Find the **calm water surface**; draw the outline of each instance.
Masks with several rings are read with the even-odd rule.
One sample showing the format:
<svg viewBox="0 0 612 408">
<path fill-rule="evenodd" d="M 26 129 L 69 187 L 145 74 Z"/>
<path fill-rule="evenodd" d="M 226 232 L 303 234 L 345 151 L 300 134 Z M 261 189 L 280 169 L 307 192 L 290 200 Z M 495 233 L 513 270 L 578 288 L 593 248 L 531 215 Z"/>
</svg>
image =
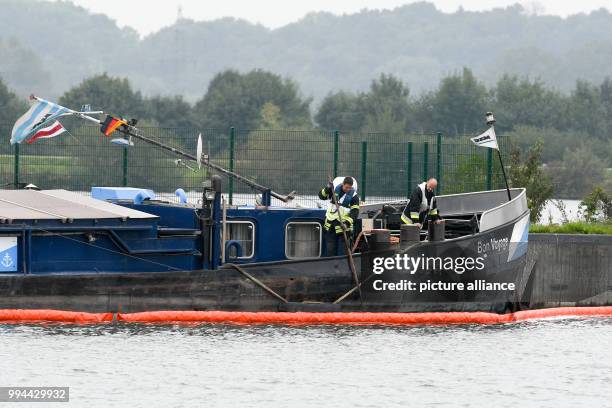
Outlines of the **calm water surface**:
<svg viewBox="0 0 612 408">
<path fill-rule="evenodd" d="M 0 386 L 44 385 L 70 386 L 70 403 L 37 403 L 32 406 L 126 407 L 400 407 L 483 406 L 508 407 L 612 407 L 612 318 L 594 318 L 539 321 L 500 326 L 408 327 L 354 327 L 320 326 L 311 327 L 247 326 L 109 325 L 105 326 L 41 325 L 0 325 Z M 23 407 L 28 404 L 0 404 Z"/>
</svg>

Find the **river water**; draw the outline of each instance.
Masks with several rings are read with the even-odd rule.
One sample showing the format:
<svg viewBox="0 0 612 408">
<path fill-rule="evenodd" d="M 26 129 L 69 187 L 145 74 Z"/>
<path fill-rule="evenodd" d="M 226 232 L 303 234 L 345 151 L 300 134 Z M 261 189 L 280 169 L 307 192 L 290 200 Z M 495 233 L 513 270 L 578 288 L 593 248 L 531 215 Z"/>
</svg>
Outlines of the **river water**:
<svg viewBox="0 0 612 408">
<path fill-rule="evenodd" d="M 390 407 L 439 407 L 484 406 L 507 407 L 612 407 L 612 318 L 571 318 L 489 326 L 467 325 L 463 326 L 365 327 L 335 326 L 286 327 L 280 326 L 170 325 L 163 326 L 128 324 L 93 326 L 63 325 L 0 325 L 0 386 L 70 386 L 70 403 L 34 403 L 35 407 L 52 406 L 105 407 Z"/>
</svg>

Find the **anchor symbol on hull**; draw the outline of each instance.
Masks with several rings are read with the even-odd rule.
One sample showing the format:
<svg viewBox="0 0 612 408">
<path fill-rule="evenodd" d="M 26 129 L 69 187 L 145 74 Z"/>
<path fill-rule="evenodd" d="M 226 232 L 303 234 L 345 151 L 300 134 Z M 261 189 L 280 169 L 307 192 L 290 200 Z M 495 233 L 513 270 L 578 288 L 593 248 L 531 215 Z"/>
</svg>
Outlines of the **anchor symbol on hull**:
<svg viewBox="0 0 612 408">
<path fill-rule="evenodd" d="M 13 265 L 13 261 L 11 257 L 8 253 L 9 252 L 5 252 L 4 257 L 3 255 L 2 261 L 0 261 L 2 265 L 3 266 L 7 268 Z"/>
</svg>

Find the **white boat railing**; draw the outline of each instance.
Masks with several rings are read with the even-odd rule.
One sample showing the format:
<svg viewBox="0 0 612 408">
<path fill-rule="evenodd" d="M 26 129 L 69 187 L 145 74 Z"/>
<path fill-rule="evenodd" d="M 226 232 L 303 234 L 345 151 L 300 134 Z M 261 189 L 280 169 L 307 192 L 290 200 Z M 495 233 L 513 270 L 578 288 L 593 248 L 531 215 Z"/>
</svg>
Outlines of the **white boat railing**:
<svg viewBox="0 0 612 408">
<path fill-rule="evenodd" d="M 480 219 L 480 232 L 485 231 L 507 223 L 517 219 L 528 210 L 526 194 L 526 190 L 521 187 L 520 193 L 511 200 L 491 209 L 484 211 Z"/>
</svg>

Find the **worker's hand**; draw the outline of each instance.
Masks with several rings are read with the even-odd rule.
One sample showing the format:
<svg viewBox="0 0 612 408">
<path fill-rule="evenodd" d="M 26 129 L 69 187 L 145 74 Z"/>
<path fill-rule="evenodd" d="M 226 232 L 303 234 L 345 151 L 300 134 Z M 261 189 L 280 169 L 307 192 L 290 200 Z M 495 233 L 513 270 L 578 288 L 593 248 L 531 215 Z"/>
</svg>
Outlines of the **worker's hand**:
<svg viewBox="0 0 612 408">
<path fill-rule="evenodd" d="M 422 224 L 418 223 L 413 224 L 418 227 L 417 228 L 421 229 L 422 228 Z"/>
<path fill-rule="evenodd" d="M 433 223 L 438 224 L 439 224 L 443 221 L 441 220 L 437 220 Z"/>
</svg>

